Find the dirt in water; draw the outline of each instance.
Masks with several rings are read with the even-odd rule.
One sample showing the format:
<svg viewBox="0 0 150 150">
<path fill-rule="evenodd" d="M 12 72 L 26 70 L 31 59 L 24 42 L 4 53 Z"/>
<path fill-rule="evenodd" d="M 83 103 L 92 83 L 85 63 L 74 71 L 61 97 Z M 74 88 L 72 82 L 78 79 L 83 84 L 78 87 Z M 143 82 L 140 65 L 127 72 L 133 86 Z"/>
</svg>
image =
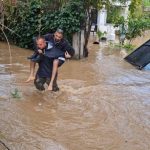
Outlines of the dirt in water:
<svg viewBox="0 0 150 150">
<path fill-rule="evenodd" d="M 59 85 L 61 90 L 57 93 L 49 92 L 42 93 L 36 90 L 32 82 L 28 84 L 24 83 L 29 73 L 29 63 L 26 58 L 33 52 L 11 45 L 13 65 L 9 65 L 9 57 L 7 44 L 3 43 L 0 43 L 0 140 L 4 142 L 11 150 L 150 150 L 150 93 L 150 71 L 138 71 L 131 65 L 124 61 L 119 51 L 106 50 L 105 44 L 101 44 L 101 47 L 90 44 L 90 51 L 89 58 L 78 61 L 68 61 L 59 69 Z M 14 92 L 17 87 L 18 91 L 17 93 L 21 98 L 12 98 L 11 92 Z"/>
</svg>

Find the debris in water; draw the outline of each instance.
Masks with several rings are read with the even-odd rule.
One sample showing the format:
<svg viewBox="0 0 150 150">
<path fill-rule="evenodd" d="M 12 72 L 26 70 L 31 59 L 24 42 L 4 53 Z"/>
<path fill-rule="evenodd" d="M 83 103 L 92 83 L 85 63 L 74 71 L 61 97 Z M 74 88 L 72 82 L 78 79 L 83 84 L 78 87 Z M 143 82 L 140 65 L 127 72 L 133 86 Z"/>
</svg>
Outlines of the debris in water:
<svg viewBox="0 0 150 150">
<path fill-rule="evenodd" d="M 41 104 L 43 103 L 38 103 L 39 106 L 43 105 Z"/>
<path fill-rule="evenodd" d="M 15 88 L 15 90 L 11 92 L 11 96 L 14 98 L 20 99 L 21 98 L 21 94 L 17 88 Z"/>
</svg>

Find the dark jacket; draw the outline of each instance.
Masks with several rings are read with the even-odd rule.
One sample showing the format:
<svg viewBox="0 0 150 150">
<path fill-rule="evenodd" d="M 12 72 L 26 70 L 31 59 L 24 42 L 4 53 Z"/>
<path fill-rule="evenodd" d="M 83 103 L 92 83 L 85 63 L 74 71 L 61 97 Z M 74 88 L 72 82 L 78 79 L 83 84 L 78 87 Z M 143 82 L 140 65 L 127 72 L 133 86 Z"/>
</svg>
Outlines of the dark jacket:
<svg viewBox="0 0 150 150">
<path fill-rule="evenodd" d="M 60 42 L 55 42 L 54 39 L 54 34 L 48 34 L 44 35 L 46 41 L 51 43 L 53 46 L 53 48 L 51 50 L 56 52 L 57 53 L 56 51 L 59 51 L 61 54 L 61 51 L 65 53 L 66 51 L 72 56 L 73 56 L 75 52 L 74 48 L 70 45 L 68 41 L 63 38 Z"/>
</svg>

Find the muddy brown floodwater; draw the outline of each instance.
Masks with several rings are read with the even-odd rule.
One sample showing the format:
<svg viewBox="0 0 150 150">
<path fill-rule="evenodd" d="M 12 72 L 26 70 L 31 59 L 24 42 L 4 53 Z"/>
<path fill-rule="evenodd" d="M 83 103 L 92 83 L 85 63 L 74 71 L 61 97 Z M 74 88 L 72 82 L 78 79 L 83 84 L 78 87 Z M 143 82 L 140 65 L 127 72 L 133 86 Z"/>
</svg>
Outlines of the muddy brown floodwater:
<svg viewBox="0 0 150 150">
<path fill-rule="evenodd" d="M 129 64 L 125 62 L 119 52 L 106 49 L 103 43 L 99 49 L 99 46 L 90 44 L 89 46 L 90 50 L 89 58 L 78 61 L 67 61 L 59 71 L 59 85 L 61 89 L 59 92 L 55 93 L 48 92 L 42 93 L 38 92 L 32 83 L 26 84 L 24 83 L 29 73 L 29 66 L 26 57 L 32 53 L 32 51 L 19 48 L 15 46 L 11 46 L 13 63 L 11 67 L 9 63 L 9 57 L 7 43 L 0 43 L 0 140 L 4 142 L 9 148 L 11 150 L 150 150 L 150 71 L 139 71 Z M 17 88 L 21 97 L 20 99 L 12 98 L 11 93 Z M 0 150 L 4 150 L 3 146 L 0 143 Z"/>
</svg>

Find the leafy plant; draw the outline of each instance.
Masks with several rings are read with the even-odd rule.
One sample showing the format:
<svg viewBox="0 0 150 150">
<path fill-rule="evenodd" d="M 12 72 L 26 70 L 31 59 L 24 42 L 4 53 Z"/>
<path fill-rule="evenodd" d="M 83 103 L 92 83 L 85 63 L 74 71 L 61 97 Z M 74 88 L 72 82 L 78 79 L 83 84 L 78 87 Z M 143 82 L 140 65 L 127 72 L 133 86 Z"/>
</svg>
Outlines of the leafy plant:
<svg viewBox="0 0 150 150">
<path fill-rule="evenodd" d="M 99 30 L 98 29 L 97 34 L 98 38 L 100 39 L 105 36 L 107 32 L 106 31 L 102 32 Z"/>
<path fill-rule="evenodd" d="M 130 13 L 130 17 L 132 18 L 136 18 L 141 17 L 143 13 L 142 6 L 142 0 L 131 0 L 131 3 L 129 9 Z"/>
<path fill-rule="evenodd" d="M 48 7 L 46 3 L 41 0 L 32 0 L 30 1 L 25 3 L 25 2 L 18 1 L 18 3 L 16 7 L 12 7 L 11 5 L 5 5 L 7 11 L 5 19 L 5 24 L 8 28 L 5 28 L 5 32 L 7 33 L 8 39 L 14 43 L 15 44 L 25 48 L 32 48 L 32 39 L 34 36 L 43 35 L 50 32 L 54 32 L 57 28 L 60 28 L 64 30 L 66 37 L 71 37 L 74 32 L 76 32 L 80 31 L 81 27 L 81 23 L 83 22 L 84 16 L 83 6 L 82 2 L 81 2 L 77 0 L 75 1 L 71 0 L 62 7 L 56 10 L 55 10 L 51 8 L 52 4 Z M 15 34 L 11 32 L 7 29 L 9 28 L 13 30 Z M 15 36 L 18 35 L 20 36 Z"/>
<path fill-rule="evenodd" d="M 135 47 L 134 45 L 130 44 L 124 44 L 123 47 L 125 49 L 128 51 L 133 51 Z"/>
<path fill-rule="evenodd" d="M 121 16 L 117 17 L 117 18 L 114 22 L 114 26 L 117 27 L 120 25 L 126 24 L 124 23 L 126 22 L 123 16 Z"/>
<path fill-rule="evenodd" d="M 11 96 L 14 98 L 18 98 L 17 99 L 21 98 L 21 96 L 19 91 L 16 87 L 15 90 L 11 92 Z"/>
<path fill-rule="evenodd" d="M 149 18 L 142 17 L 140 18 L 135 18 L 135 19 L 133 18 L 129 18 L 128 25 L 128 29 L 126 35 L 126 39 L 130 40 L 129 41 L 130 44 L 132 40 L 133 39 L 137 37 L 137 36 L 141 36 L 143 31 L 144 31 L 150 28 L 150 22 Z"/>
<path fill-rule="evenodd" d="M 114 6 L 110 6 L 108 10 L 107 21 L 107 23 L 111 23 L 116 24 L 116 21 L 117 23 L 120 18 L 121 7 L 117 6 L 118 7 Z"/>
</svg>

